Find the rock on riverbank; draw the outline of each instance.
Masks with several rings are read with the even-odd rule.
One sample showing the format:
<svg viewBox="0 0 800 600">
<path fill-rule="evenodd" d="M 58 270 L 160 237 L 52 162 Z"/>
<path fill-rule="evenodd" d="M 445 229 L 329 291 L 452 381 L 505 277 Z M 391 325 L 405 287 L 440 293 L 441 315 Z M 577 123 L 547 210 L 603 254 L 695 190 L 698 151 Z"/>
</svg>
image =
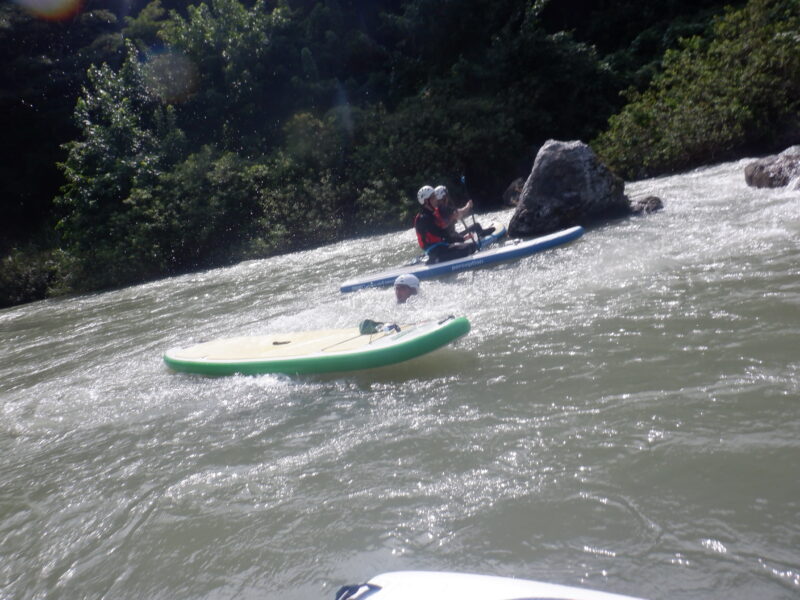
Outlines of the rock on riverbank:
<svg viewBox="0 0 800 600">
<path fill-rule="evenodd" d="M 509 223 L 509 234 L 517 238 L 545 234 L 578 224 L 587 225 L 593 222 L 655 211 L 663 207 L 662 201 L 654 196 L 632 201 L 624 194 L 624 181 L 609 170 L 599 159 L 588 145 L 580 141 L 564 141 L 548 140 L 539 151 L 531 172 L 523 187 L 516 210 Z"/>
</svg>

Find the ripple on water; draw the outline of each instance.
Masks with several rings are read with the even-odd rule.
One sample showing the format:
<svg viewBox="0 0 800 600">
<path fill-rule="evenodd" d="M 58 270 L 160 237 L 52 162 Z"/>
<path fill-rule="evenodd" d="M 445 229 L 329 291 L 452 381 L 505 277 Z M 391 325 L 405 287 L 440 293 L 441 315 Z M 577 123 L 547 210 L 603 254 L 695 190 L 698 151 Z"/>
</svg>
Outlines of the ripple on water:
<svg viewBox="0 0 800 600">
<path fill-rule="evenodd" d="M 796 198 L 784 191 L 749 190 L 742 182 L 740 162 L 685 174 L 629 184 L 629 194 L 652 193 L 665 199 L 666 210 L 646 218 L 621 220 L 590 230 L 574 244 L 494 268 L 423 283 L 422 293 L 400 308 L 387 289 L 339 295 L 340 282 L 368 270 L 385 268 L 415 255 L 412 231 L 360 240 L 84 297 L 51 301 L 0 311 L 0 478 L 0 591 L 10 597 L 332 598 L 337 586 L 393 569 L 432 568 L 528 577 L 648 597 L 785 598 L 798 591 L 799 425 L 795 403 L 800 395 L 798 245 L 800 214 Z M 468 336 L 432 355 L 374 371 L 301 377 L 268 376 L 213 379 L 170 373 L 159 358 L 168 347 L 214 337 L 357 325 L 364 318 L 403 323 L 447 315 L 467 315 L 473 326 Z M 509 219 L 507 211 L 486 218 Z"/>
</svg>

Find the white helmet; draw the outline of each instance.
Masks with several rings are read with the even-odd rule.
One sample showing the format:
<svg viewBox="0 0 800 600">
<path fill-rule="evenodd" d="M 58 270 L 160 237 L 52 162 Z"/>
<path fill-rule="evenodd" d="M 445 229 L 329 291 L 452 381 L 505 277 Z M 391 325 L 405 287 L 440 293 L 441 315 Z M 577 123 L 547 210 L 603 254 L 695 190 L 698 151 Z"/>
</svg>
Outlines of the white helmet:
<svg viewBox="0 0 800 600">
<path fill-rule="evenodd" d="M 434 195 L 434 190 L 430 185 L 425 185 L 418 190 L 417 196 L 418 202 L 423 205 L 427 199 Z"/>
<path fill-rule="evenodd" d="M 394 286 L 404 285 L 409 287 L 415 290 L 419 290 L 420 281 L 415 275 L 411 274 L 402 274 L 394 281 Z"/>
<path fill-rule="evenodd" d="M 434 192 L 438 200 L 439 199 L 444 199 L 448 194 L 448 190 L 445 186 L 441 185 L 440 185 L 435 188 Z"/>
</svg>

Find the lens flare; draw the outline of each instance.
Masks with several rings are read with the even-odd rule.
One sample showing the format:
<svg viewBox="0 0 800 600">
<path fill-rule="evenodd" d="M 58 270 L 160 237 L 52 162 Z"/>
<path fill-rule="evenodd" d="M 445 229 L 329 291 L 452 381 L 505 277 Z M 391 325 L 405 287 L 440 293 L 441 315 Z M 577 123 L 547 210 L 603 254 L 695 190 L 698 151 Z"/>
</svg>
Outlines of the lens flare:
<svg viewBox="0 0 800 600">
<path fill-rule="evenodd" d="M 84 0 L 14 0 L 14 2 L 36 17 L 46 20 L 55 21 L 65 20 L 79 13 L 82 9 L 84 4 Z"/>
<path fill-rule="evenodd" d="M 197 66 L 187 57 L 179 53 L 170 51 L 161 51 L 163 52 L 150 54 L 144 66 L 144 75 L 147 88 L 165 103 L 170 104 L 183 102 L 190 98 L 197 89 L 199 76 Z"/>
</svg>

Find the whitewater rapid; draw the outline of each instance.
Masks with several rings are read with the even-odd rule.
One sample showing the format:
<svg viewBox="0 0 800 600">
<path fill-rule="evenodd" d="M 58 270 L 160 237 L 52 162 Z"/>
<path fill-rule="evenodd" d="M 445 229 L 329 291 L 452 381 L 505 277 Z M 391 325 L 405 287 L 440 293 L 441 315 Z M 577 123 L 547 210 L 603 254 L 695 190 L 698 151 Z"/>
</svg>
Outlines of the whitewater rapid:
<svg viewBox="0 0 800 600">
<path fill-rule="evenodd" d="M 0 598 L 332 599 L 337 588 L 394 569 L 439 569 L 521 577 L 659 599 L 786 599 L 800 592 L 800 199 L 797 191 L 748 189 L 741 161 L 627 185 L 628 195 L 657 195 L 666 203 L 663 212 L 595 227 L 571 245 L 505 265 L 427 283 L 410 303 L 398 307 L 387 289 L 339 294 L 341 281 L 415 257 L 414 232 L 407 230 L 98 294 L 40 302 L 0 312 Z M 428 357 L 373 371 L 308 377 L 262 376 L 212 379 L 169 372 L 160 354 L 172 346 L 224 336 L 353 326 L 366 317 L 389 322 L 449 315 L 467 315 L 473 326 L 468 336 Z M 508 222 L 510 211 L 479 216 Z"/>
</svg>

